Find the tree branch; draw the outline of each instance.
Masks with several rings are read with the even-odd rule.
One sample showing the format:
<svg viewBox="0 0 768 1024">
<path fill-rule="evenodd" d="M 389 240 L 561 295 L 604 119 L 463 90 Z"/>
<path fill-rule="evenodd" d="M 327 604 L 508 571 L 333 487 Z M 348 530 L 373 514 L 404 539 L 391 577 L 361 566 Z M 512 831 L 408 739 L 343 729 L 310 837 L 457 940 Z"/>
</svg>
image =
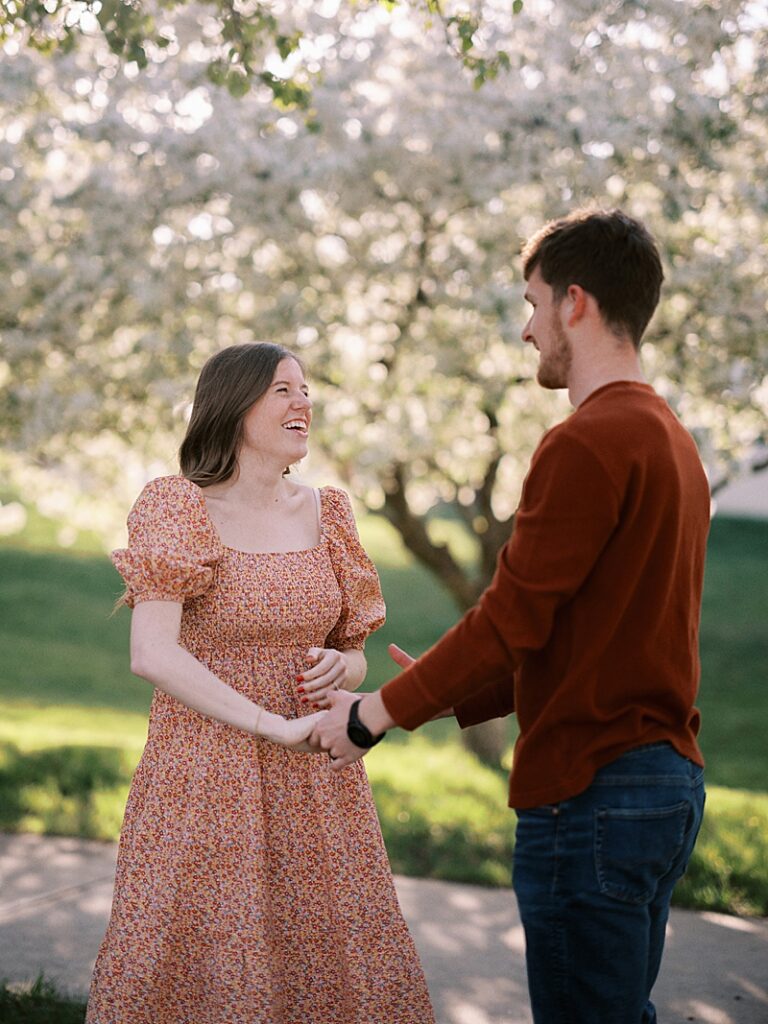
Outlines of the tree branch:
<svg viewBox="0 0 768 1024">
<path fill-rule="evenodd" d="M 479 588 L 456 561 L 446 545 L 434 543 L 428 534 L 424 520 L 415 515 L 407 505 L 405 468 L 400 462 L 393 467 L 391 475 L 384 483 L 385 501 L 382 513 L 400 534 L 407 549 L 423 564 L 433 571 L 447 588 L 462 611 L 472 606 L 479 595 Z"/>
<path fill-rule="evenodd" d="M 710 488 L 713 497 L 727 486 L 733 482 L 737 474 L 744 469 L 743 464 L 735 464 L 734 468 L 736 472 L 731 472 L 727 473 Z M 748 467 L 750 474 L 759 472 L 768 469 L 768 452 L 757 459 L 750 463 Z"/>
<path fill-rule="evenodd" d="M 481 485 L 476 494 L 475 506 L 487 525 L 485 530 L 481 532 L 477 531 L 481 552 L 480 577 L 483 585 L 488 585 L 494 573 L 500 548 L 508 539 L 512 528 L 514 517 L 503 520 L 499 520 L 493 511 L 492 504 L 493 493 L 497 480 L 499 467 L 504 454 L 498 444 L 498 421 L 495 411 L 486 406 L 482 411 L 489 421 L 491 435 L 496 443 L 496 453 L 487 468 Z"/>
</svg>

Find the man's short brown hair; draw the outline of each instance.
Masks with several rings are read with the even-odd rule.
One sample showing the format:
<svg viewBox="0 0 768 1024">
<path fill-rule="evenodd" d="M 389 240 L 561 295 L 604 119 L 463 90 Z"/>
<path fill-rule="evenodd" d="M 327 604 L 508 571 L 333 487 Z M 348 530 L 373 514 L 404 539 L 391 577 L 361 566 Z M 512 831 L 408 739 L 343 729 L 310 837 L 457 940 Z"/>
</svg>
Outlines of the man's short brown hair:
<svg viewBox="0 0 768 1024">
<path fill-rule="evenodd" d="M 537 267 L 542 278 L 552 289 L 556 300 L 563 299 L 570 285 L 578 285 L 595 298 L 607 325 L 619 335 L 629 335 L 636 348 L 658 303 L 663 274 L 659 253 L 653 238 L 643 224 L 618 210 L 582 209 L 545 225 L 526 244 L 523 250 L 523 270 L 526 281 Z"/>
</svg>

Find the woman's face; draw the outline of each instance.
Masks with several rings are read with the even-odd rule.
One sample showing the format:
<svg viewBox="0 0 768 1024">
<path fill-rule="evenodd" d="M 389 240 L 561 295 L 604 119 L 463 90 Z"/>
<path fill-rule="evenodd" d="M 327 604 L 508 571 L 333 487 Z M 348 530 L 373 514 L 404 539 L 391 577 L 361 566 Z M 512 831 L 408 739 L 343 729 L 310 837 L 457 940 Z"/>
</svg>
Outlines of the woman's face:
<svg viewBox="0 0 768 1024">
<path fill-rule="evenodd" d="M 295 359 L 286 356 L 278 365 L 272 381 L 266 392 L 247 412 L 244 421 L 242 448 L 253 450 L 263 457 L 272 457 L 284 467 L 292 464 L 305 457 L 308 451 L 308 436 L 312 413 L 312 404 L 309 398 L 307 385 L 301 367 Z"/>
</svg>

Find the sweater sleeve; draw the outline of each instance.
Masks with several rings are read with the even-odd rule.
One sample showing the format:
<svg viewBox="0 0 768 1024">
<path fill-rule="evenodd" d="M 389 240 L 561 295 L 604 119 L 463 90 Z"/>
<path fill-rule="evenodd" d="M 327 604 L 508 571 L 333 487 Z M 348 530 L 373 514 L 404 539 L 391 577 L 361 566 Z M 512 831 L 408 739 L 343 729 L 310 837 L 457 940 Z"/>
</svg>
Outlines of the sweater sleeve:
<svg viewBox="0 0 768 1024">
<path fill-rule="evenodd" d="M 513 675 L 528 651 L 540 650 L 548 641 L 557 611 L 581 587 L 618 522 L 620 503 L 618 491 L 596 454 L 568 431 L 566 423 L 546 434 L 531 463 L 510 541 L 501 549 L 494 578 L 476 605 L 423 656 L 381 690 L 384 704 L 398 725 L 413 730 L 447 706 L 459 707 L 465 724 L 484 720 L 477 712 L 493 718 L 514 708 Z"/>
<path fill-rule="evenodd" d="M 489 683 L 478 691 L 454 706 L 454 714 L 461 728 L 466 728 L 495 718 L 508 717 L 515 709 L 514 674 L 507 671 L 501 678 Z"/>
</svg>

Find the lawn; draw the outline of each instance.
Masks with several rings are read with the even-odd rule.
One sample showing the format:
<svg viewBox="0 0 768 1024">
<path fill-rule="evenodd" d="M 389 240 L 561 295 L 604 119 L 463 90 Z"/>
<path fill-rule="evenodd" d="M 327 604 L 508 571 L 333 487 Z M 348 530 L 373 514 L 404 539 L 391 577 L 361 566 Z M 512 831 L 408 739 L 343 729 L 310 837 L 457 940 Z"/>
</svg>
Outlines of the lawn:
<svg viewBox="0 0 768 1024">
<path fill-rule="evenodd" d="M 59 993 L 51 983 L 40 977 L 29 987 L 18 990 L 5 984 L 0 980 L 0 1021 L 4 1024 L 82 1024 L 85 1018 L 86 1006 L 81 1000 L 69 998 Z"/>
<path fill-rule="evenodd" d="M 701 630 L 702 681 L 699 702 L 702 713 L 701 743 L 706 757 L 708 779 L 720 785 L 768 791 L 768 758 L 766 740 L 768 714 L 768 521 L 716 519 L 713 523 L 708 553 Z"/>
<path fill-rule="evenodd" d="M 129 779 L 145 737 L 150 688 L 130 674 L 127 663 L 128 611 L 110 616 L 120 580 L 104 556 L 20 548 L 6 544 L 0 553 L 0 828 L 115 838 Z M 710 791 L 707 820 L 690 873 L 676 894 L 678 904 L 768 915 L 768 802 L 763 730 L 768 704 L 764 678 L 768 654 L 768 523 L 716 519 L 711 535 L 702 630 L 703 677 L 700 702 Z M 405 873 L 491 884 L 509 885 L 514 816 L 505 806 L 505 772 L 484 767 L 461 748 L 454 722 L 431 723 L 415 737 L 398 732 L 370 754 L 367 762 L 393 867 Z M 380 569 L 389 612 L 388 625 L 369 641 L 370 681 L 377 685 L 392 673 L 385 645 L 392 640 L 416 654 L 428 647 L 457 616 L 450 600 L 424 571 L 411 564 L 395 535 L 378 519 L 364 522 L 365 541 Z"/>
</svg>

